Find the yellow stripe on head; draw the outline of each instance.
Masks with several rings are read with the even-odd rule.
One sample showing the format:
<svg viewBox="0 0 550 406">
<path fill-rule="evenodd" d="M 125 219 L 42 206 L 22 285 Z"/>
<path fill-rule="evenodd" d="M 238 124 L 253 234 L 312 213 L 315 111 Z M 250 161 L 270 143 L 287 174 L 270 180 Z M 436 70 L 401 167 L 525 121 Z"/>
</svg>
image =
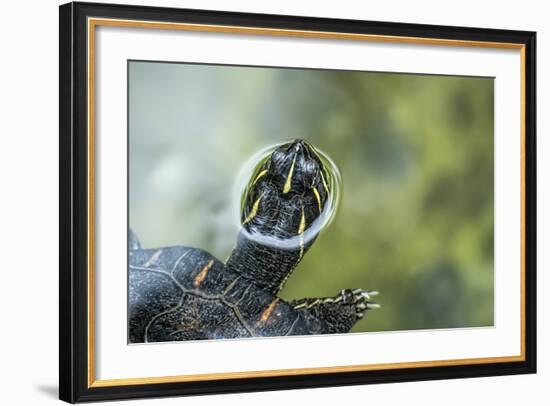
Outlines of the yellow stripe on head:
<svg viewBox="0 0 550 406">
<path fill-rule="evenodd" d="M 319 173 L 320 174 L 323 185 L 324 188 L 327 193 L 329 192 L 328 186 L 324 176 L 322 170 L 320 170 Z"/>
<path fill-rule="evenodd" d="M 256 215 L 259 207 L 260 202 L 263 196 L 262 194 L 253 204 L 252 209 L 242 224 L 244 225 L 245 224 L 252 220 Z"/>
<path fill-rule="evenodd" d="M 324 166 L 323 158 L 322 158 L 320 153 L 316 149 L 313 145 L 310 145 L 310 149 L 314 152 L 323 167 L 319 172 L 322 180 L 323 186 L 325 190 L 327 193 L 329 192 L 328 185 L 323 174 Z M 328 172 L 327 175 L 328 177 Z"/>
<path fill-rule="evenodd" d="M 294 168 L 297 155 L 295 155 L 290 168 L 287 178 L 284 185 L 283 192 L 284 194 L 288 193 L 291 189 L 291 184 Z"/>
<path fill-rule="evenodd" d="M 303 235 L 305 230 L 306 224 L 305 216 L 304 212 L 304 208 L 302 207 L 301 219 L 299 224 L 298 233 L 300 237 L 300 251 L 298 261 L 300 261 L 303 256 L 304 252 L 304 237 Z"/>
<path fill-rule="evenodd" d="M 261 171 L 255 178 L 252 184 L 253 185 L 262 177 L 269 171 L 266 169 L 265 169 Z"/>
<path fill-rule="evenodd" d="M 315 154 L 321 163 L 323 162 L 323 161 L 320 154 L 313 145 L 309 144 L 308 144 L 310 148 Z"/>
<path fill-rule="evenodd" d="M 318 191 L 316 187 L 313 187 L 313 192 L 316 198 L 318 204 L 319 212 L 320 213 L 322 212 L 322 208 L 320 196 Z"/>
<path fill-rule="evenodd" d="M 302 234 L 304 233 L 306 224 L 304 210 L 302 206 L 302 209 L 301 218 L 298 230 L 298 234 Z"/>
</svg>

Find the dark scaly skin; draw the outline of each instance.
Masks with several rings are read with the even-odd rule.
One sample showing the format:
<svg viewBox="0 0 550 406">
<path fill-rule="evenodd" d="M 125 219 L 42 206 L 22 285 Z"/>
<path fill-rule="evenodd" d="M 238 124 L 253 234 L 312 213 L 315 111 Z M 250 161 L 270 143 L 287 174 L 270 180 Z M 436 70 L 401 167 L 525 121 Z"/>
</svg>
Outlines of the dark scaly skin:
<svg viewBox="0 0 550 406">
<path fill-rule="evenodd" d="M 283 240 L 298 236 L 301 217 L 303 211 L 306 228 L 318 217 L 328 198 L 328 193 L 323 183 L 321 171 L 326 181 L 328 176 L 319 158 L 307 144 L 301 140 L 278 147 L 252 177 L 252 184 L 247 192 L 242 217 L 243 223 L 253 211 L 254 205 L 260 198 L 255 215 L 242 226 L 249 233 L 255 233 L 272 236 Z M 264 289 L 274 294 L 279 292 L 287 278 L 313 243 L 315 238 L 304 244 L 302 255 L 298 246 L 291 249 L 283 249 L 261 244 L 248 238 L 248 234 L 242 231 L 238 235 L 236 246 L 226 263 L 226 268 L 234 270 Z M 285 187 L 292 167 L 292 173 L 289 190 L 285 192 Z M 318 191 L 319 202 L 314 194 L 313 187 Z M 261 173 L 266 173 L 258 179 L 257 178 Z"/>
<path fill-rule="evenodd" d="M 129 342 L 134 343 L 211 339 L 336 333 L 349 331 L 357 319 L 357 304 L 350 297 L 335 304 L 321 303 L 308 309 L 294 309 L 295 302 L 289 303 L 259 288 L 237 274 L 224 268 L 223 264 L 206 252 L 200 249 L 177 246 L 154 249 L 141 249 L 130 251 Z M 199 277 L 211 261 L 213 261 L 203 278 Z M 331 300 L 338 300 L 343 295 L 338 295 Z"/>
<path fill-rule="evenodd" d="M 142 250 L 136 235 L 129 231 L 129 341 L 133 343 L 163 341 L 340 333 L 348 332 L 369 307 L 369 294 L 361 289 L 346 289 L 333 297 L 304 299 L 288 303 L 277 296 L 287 278 L 313 243 L 315 238 L 288 249 L 277 248 L 249 239 L 244 231 L 239 232 L 236 246 L 225 265 L 204 250 L 181 246 Z M 326 180 L 328 176 L 321 160 L 312 147 L 300 140 L 278 147 L 253 176 L 246 194 L 242 220 L 245 231 L 285 238 L 299 237 L 306 227 L 316 219 L 329 196 Z M 317 189 L 319 200 L 315 195 L 313 188 Z M 293 165 L 292 176 L 288 173 Z"/>
</svg>

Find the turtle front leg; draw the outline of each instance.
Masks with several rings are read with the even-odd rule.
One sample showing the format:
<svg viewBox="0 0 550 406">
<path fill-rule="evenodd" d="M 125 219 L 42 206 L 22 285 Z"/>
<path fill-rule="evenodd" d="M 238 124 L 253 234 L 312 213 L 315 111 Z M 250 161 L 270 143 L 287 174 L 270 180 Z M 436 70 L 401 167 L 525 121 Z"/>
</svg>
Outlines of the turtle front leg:
<svg viewBox="0 0 550 406">
<path fill-rule="evenodd" d="M 366 311 L 372 309 L 379 308 L 380 305 L 371 301 L 372 297 L 379 293 L 375 291 L 365 291 L 361 289 L 344 289 L 337 295 L 333 297 L 319 298 L 309 298 L 293 301 L 289 304 L 303 317 L 303 322 L 299 324 L 308 332 L 292 332 L 298 334 L 312 334 L 345 333 L 350 331 L 354 324 L 359 320 L 363 318 Z"/>
</svg>

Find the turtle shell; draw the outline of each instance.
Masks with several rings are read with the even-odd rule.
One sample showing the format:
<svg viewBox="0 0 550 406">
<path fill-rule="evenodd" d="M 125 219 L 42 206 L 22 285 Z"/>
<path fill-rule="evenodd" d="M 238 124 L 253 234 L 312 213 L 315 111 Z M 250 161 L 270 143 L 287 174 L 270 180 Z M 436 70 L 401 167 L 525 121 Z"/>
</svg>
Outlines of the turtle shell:
<svg viewBox="0 0 550 406">
<path fill-rule="evenodd" d="M 297 320 L 301 317 L 287 303 L 258 287 L 238 274 L 225 268 L 221 262 L 204 250 L 182 246 L 165 247 L 154 249 L 142 249 L 135 235 L 130 233 L 129 248 L 136 247 L 129 250 L 129 342 L 136 343 L 166 341 L 195 340 L 219 338 L 236 338 L 260 336 L 277 336 L 299 333 Z"/>
</svg>

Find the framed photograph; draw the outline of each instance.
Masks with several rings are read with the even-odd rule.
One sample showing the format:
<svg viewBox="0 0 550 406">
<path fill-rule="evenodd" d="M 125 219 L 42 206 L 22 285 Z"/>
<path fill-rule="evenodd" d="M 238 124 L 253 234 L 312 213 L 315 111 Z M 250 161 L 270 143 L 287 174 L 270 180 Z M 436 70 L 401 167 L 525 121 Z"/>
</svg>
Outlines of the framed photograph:
<svg viewBox="0 0 550 406">
<path fill-rule="evenodd" d="M 536 372 L 535 32 L 531 32 L 70 2 L 60 7 L 60 398 L 68 402 L 298 388 L 528 373 Z"/>
</svg>

